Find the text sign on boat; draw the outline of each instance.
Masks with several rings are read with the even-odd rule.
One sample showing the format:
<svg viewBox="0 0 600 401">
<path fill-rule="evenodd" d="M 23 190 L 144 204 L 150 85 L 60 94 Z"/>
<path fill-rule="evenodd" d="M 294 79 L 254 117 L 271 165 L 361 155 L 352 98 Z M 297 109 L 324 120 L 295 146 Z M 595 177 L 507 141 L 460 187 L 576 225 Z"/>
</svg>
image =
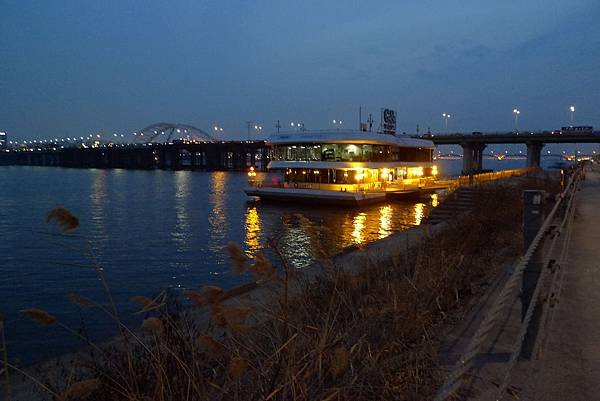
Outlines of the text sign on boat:
<svg viewBox="0 0 600 401">
<path fill-rule="evenodd" d="M 396 113 L 394 110 L 388 109 L 384 109 L 383 112 L 383 133 L 385 134 L 389 134 L 394 135 L 396 132 Z"/>
</svg>

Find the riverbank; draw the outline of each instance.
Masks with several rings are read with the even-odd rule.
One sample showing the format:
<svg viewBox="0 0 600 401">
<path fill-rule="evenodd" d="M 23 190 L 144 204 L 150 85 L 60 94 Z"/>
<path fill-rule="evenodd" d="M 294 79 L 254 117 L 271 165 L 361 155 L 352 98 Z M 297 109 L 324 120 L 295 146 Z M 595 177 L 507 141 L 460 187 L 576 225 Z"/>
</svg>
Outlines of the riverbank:
<svg viewBox="0 0 600 401">
<path fill-rule="evenodd" d="M 399 234 L 322 264 L 321 272 L 308 279 L 288 267 L 275 279 L 270 262 L 259 257 L 250 262 L 237 253 L 238 268 L 247 269 L 260 276 L 263 290 L 270 297 L 254 297 L 255 304 L 247 305 L 242 297 L 233 304 L 225 301 L 226 294 L 214 288 L 191 294 L 201 312 L 210 315 L 209 323 L 202 326 L 162 310 L 153 312 L 163 328 L 138 342 L 130 339 L 127 352 L 114 354 L 94 368 L 109 382 L 101 382 L 92 399 L 118 399 L 125 393 L 114 386 L 115 380 L 122 387 L 177 392 L 169 394 L 184 397 L 182 388 L 194 395 L 192 399 L 222 399 L 245 395 L 247 399 L 271 397 L 277 399 L 299 395 L 296 399 L 345 398 L 382 398 L 399 399 L 398 394 L 406 395 L 405 399 L 425 399 L 438 381 L 436 331 L 460 314 L 462 307 L 481 291 L 479 284 L 498 270 L 503 261 L 496 260 L 498 247 L 518 253 L 520 187 L 514 185 L 487 191 L 478 199 L 473 212 L 442 229 L 420 228 L 404 236 Z M 135 373 L 135 383 L 129 383 L 126 374 L 132 368 Z M 134 367 L 128 367 L 127 355 L 134 355 Z M 65 383 L 57 383 L 56 391 L 64 391 Z M 119 378 L 112 377 L 113 372 L 121 372 Z M 410 255 L 405 251 L 408 238 Z M 382 257 L 385 251 L 391 258 Z"/>
</svg>

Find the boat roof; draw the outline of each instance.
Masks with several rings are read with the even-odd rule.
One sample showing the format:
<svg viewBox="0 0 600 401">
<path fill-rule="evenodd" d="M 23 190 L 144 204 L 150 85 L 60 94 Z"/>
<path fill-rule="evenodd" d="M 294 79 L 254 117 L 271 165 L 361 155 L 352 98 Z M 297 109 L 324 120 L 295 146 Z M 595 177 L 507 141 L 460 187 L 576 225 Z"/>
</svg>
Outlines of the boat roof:
<svg viewBox="0 0 600 401">
<path fill-rule="evenodd" d="M 324 130 L 320 131 L 299 131 L 274 133 L 267 139 L 267 143 L 272 144 L 293 144 L 310 143 L 369 144 L 392 145 L 402 147 L 435 148 L 434 142 L 428 140 L 413 138 L 407 135 L 402 136 L 387 134 L 361 131 L 341 130 Z"/>
</svg>

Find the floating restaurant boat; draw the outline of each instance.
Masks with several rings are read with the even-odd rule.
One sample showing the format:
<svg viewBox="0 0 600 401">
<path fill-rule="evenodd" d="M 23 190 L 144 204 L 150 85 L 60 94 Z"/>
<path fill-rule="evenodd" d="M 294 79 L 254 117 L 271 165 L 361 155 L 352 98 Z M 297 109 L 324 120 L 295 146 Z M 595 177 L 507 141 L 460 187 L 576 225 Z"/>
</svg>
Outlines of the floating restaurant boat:
<svg viewBox="0 0 600 401">
<path fill-rule="evenodd" d="M 267 141 L 272 148 L 272 157 L 267 167 L 271 174 L 267 181 L 258 181 L 253 169 L 249 172 L 250 180 L 250 187 L 245 189 L 247 195 L 267 199 L 353 205 L 378 202 L 392 196 L 400 197 L 417 195 L 425 188 L 432 187 L 439 169 L 432 162 L 434 146 L 432 141 L 388 134 L 358 131 L 335 130 L 333 131 L 307 131 L 279 133 L 271 135 Z"/>
</svg>

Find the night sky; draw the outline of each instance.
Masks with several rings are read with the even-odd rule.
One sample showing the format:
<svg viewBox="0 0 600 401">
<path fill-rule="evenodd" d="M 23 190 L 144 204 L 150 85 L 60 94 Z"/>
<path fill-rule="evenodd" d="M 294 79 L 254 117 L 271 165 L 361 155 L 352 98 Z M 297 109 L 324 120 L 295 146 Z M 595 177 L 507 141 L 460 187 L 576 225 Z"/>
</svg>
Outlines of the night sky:
<svg viewBox="0 0 600 401">
<path fill-rule="evenodd" d="M 291 121 L 303 121 L 308 129 L 333 128 L 332 119 L 343 119 L 345 128 L 357 128 L 359 104 L 378 119 L 381 106 L 398 110 L 398 131 L 414 132 L 418 123 L 422 130 L 444 131 L 442 112 L 450 112 L 449 131 L 483 131 L 510 130 L 514 128 L 513 107 L 521 109 L 519 126 L 524 129 L 554 129 L 569 123 L 568 106 L 576 105 L 575 124 L 600 126 L 600 4 L 599 0 L 477 1 L 173 1 L 0 1 L 0 131 L 5 131 L 14 139 L 62 137 L 95 133 L 129 133 L 159 121 L 187 123 L 209 131 L 214 124 L 223 125 L 225 139 L 246 138 L 246 120 L 264 124 L 264 134 L 274 131 L 276 119 L 288 127 Z"/>
</svg>

